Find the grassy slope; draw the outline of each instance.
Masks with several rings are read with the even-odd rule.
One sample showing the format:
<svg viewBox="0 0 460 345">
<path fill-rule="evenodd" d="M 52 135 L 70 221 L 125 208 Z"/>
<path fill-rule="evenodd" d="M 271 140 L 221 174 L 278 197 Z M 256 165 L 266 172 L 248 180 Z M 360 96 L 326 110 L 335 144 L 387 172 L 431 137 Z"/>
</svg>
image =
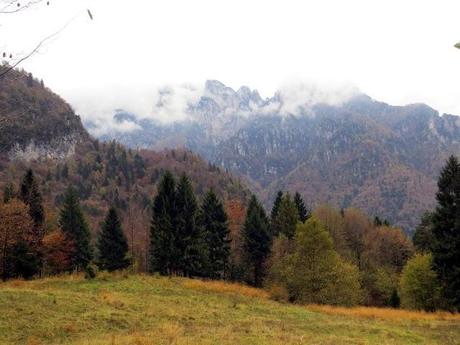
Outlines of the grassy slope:
<svg viewBox="0 0 460 345">
<path fill-rule="evenodd" d="M 138 276 L 123 277 L 106 275 L 90 282 L 77 277 L 53 278 L 28 282 L 15 281 L 0 285 L 0 344 L 134 344 L 138 345 L 157 344 L 382 344 L 460 344 L 460 317 L 406 313 L 372 313 L 367 316 L 361 311 L 334 309 L 329 308 L 286 305 L 269 300 L 263 291 L 221 283 L 203 283 L 199 281 Z"/>
</svg>

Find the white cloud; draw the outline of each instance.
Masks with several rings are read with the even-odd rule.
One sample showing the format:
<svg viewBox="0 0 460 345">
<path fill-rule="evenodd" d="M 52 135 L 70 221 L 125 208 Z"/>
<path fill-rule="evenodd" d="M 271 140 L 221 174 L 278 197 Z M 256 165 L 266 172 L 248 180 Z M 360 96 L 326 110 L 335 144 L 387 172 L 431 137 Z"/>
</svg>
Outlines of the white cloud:
<svg viewBox="0 0 460 345">
<path fill-rule="evenodd" d="M 358 88 L 350 84 L 337 84 L 329 83 L 309 82 L 307 83 L 297 82 L 293 83 L 285 84 L 281 87 L 279 92 L 282 103 L 280 113 L 284 115 L 289 114 L 296 115 L 316 104 L 322 103 L 335 106 L 339 106 L 344 102 L 348 100 L 353 96 L 359 93 Z"/>
</svg>

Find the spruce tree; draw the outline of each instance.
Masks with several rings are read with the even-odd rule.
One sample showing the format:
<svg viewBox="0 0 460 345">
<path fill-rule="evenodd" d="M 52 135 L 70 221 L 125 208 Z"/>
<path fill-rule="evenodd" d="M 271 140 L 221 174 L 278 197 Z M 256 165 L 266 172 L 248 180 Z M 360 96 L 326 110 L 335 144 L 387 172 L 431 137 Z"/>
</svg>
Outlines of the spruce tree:
<svg viewBox="0 0 460 345">
<path fill-rule="evenodd" d="M 177 251 L 174 257 L 175 261 L 174 265 L 177 273 L 190 277 L 199 275 L 203 275 L 205 266 L 206 256 L 207 256 L 203 233 L 197 223 L 198 207 L 196 199 L 190 181 L 184 173 L 181 177 L 178 183 L 176 193 L 176 216 L 175 247 Z"/>
<path fill-rule="evenodd" d="M 253 195 L 250 200 L 247 211 L 243 232 L 243 247 L 246 254 L 246 260 L 253 272 L 252 284 L 256 286 L 261 286 L 264 272 L 263 271 L 263 266 L 265 261 L 269 255 L 271 244 L 271 237 L 269 231 L 269 223 L 264 210 L 262 206 L 254 195 Z"/>
<path fill-rule="evenodd" d="M 150 266 L 149 268 L 151 272 L 158 272 L 161 274 L 173 274 L 175 258 L 174 257 L 177 253 L 175 246 L 175 238 L 174 234 L 175 228 L 176 211 L 175 207 L 176 187 L 176 183 L 172 174 L 167 170 L 161 180 L 158 186 L 158 192 L 153 201 L 151 226 L 150 227 Z"/>
<path fill-rule="evenodd" d="M 98 250 L 99 254 L 98 261 L 98 265 L 101 269 L 109 271 L 120 270 L 129 266 L 130 261 L 127 257 L 128 249 L 128 245 L 126 237 L 121 228 L 121 223 L 115 208 L 111 207 L 108 212 L 102 227 L 102 231 L 99 233 L 98 244 Z"/>
<path fill-rule="evenodd" d="M 283 194 L 282 190 L 278 191 L 271 211 L 270 218 L 271 220 L 275 219 L 278 213 L 280 205 L 282 200 Z"/>
<path fill-rule="evenodd" d="M 32 170 L 28 169 L 22 180 L 20 188 L 20 198 L 29 208 L 29 213 L 38 232 L 38 228 L 41 228 L 44 222 L 44 211 L 42 203 L 42 197 L 38 187 L 38 184 L 36 180 Z"/>
<path fill-rule="evenodd" d="M 71 187 L 69 187 L 64 197 L 63 207 L 60 212 L 59 224 L 66 237 L 72 241 L 74 245 L 74 251 L 71 258 L 71 268 L 75 270 L 81 270 L 85 269 L 92 259 L 93 253 L 90 241 L 90 232 L 79 203 L 75 190 Z"/>
<path fill-rule="evenodd" d="M 438 181 L 437 206 L 433 216 L 432 234 L 433 238 L 432 250 L 434 267 L 443 285 L 443 296 L 454 309 L 460 310 L 460 165 L 456 157 L 450 156 L 446 164 L 442 170 Z"/>
<path fill-rule="evenodd" d="M 43 206 L 41 193 L 40 193 L 37 182 L 32 169 L 28 169 L 21 182 L 19 197 L 29 208 L 29 214 L 33 222 L 33 226 L 29 235 L 29 239 L 21 244 L 18 248 L 16 257 L 18 262 L 17 266 L 19 270 L 24 277 L 28 276 L 30 277 L 40 272 L 42 264 L 41 251 L 41 247 L 44 234 L 44 225 L 45 215 Z"/>
<path fill-rule="evenodd" d="M 282 234 L 288 238 L 288 239 L 292 239 L 294 237 L 297 223 L 299 220 L 298 209 L 296 205 L 288 192 L 283 197 L 281 203 L 279 207 L 278 213 L 274 221 L 278 230 L 278 234 Z"/>
<path fill-rule="evenodd" d="M 230 243 L 231 241 L 229 237 L 230 233 L 228 223 L 228 218 L 223 206 L 212 189 L 210 189 L 205 196 L 200 209 L 199 216 L 199 223 L 204 232 L 208 255 L 207 276 L 213 279 L 220 279 L 225 277 L 226 269 L 228 264 L 230 253 Z"/>
<path fill-rule="evenodd" d="M 305 205 L 304 201 L 301 196 L 298 192 L 296 192 L 294 197 L 294 201 L 298 211 L 299 220 L 303 223 L 311 216 L 311 212 L 309 211 Z"/>
</svg>

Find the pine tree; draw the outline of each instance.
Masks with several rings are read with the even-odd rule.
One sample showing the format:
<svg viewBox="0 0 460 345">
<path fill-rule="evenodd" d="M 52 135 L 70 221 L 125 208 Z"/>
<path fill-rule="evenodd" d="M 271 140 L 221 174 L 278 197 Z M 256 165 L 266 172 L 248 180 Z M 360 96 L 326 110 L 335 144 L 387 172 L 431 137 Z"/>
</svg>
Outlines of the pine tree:
<svg viewBox="0 0 460 345">
<path fill-rule="evenodd" d="M 270 218 L 271 220 L 275 219 L 278 213 L 280 205 L 282 200 L 283 194 L 282 190 L 278 191 L 278 192 L 276 197 L 271 211 Z"/>
<path fill-rule="evenodd" d="M 19 198 L 29 207 L 29 214 L 33 222 L 33 226 L 27 240 L 20 244 L 16 252 L 17 270 L 21 271 L 21 275 L 25 277 L 30 277 L 40 272 L 42 266 L 41 249 L 42 242 L 44 235 L 44 225 L 45 215 L 41 196 L 36 179 L 32 170 L 28 169 L 21 182 Z"/>
<path fill-rule="evenodd" d="M 174 255 L 178 252 L 175 246 L 175 235 L 174 237 L 176 213 L 175 204 L 176 183 L 172 174 L 167 170 L 161 180 L 158 187 L 158 192 L 153 202 L 152 213 L 152 217 L 150 231 L 150 266 L 149 268 L 151 272 L 158 272 L 161 274 L 173 274 Z"/>
<path fill-rule="evenodd" d="M 269 231 L 269 223 L 264 210 L 262 206 L 254 195 L 250 199 L 243 231 L 243 245 L 247 261 L 253 272 L 253 276 L 252 283 L 256 286 L 261 286 L 264 272 L 263 271 L 263 266 L 265 261 L 269 255 L 271 244 L 271 237 Z"/>
<path fill-rule="evenodd" d="M 38 185 L 32 170 L 28 169 L 22 180 L 20 188 L 20 198 L 29 208 L 30 215 L 32 219 L 37 230 L 42 227 L 44 220 L 44 211 L 42 203 L 42 197 L 40 192 L 38 188 Z"/>
<path fill-rule="evenodd" d="M 296 192 L 294 198 L 294 202 L 297 208 L 298 212 L 299 220 L 303 223 L 311 216 L 311 212 L 307 208 L 305 205 L 304 201 L 301 196 L 298 192 Z"/>
<path fill-rule="evenodd" d="M 230 233 L 228 223 L 228 218 L 223 205 L 218 199 L 216 195 L 212 189 L 210 189 L 205 196 L 199 212 L 199 223 L 203 230 L 204 231 L 208 254 L 207 276 L 214 279 L 220 279 L 225 277 L 225 276 L 230 254 L 230 244 L 231 240 L 229 238 Z"/>
<path fill-rule="evenodd" d="M 111 271 L 123 269 L 129 266 L 130 261 L 127 257 L 128 249 L 128 245 L 126 237 L 122 230 L 120 220 L 117 212 L 115 208 L 111 207 L 108 212 L 98 239 L 98 253 L 99 251 L 98 265 L 101 269 Z"/>
<path fill-rule="evenodd" d="M 176 271 L 185 276 L 193 276 L 202 275 L 204 272 L 206 257 L 207 256 L 203 233 L 197 223 L 198 205 L 190 181 L 184 173 L 181 177 L 178 183 L 176 193 L 176 219 L 175 246 L 177 253 L 174 258 Z"/>
<path fill-rule="evenodd" d="M 92 259 L 93 253 L 90 242 L 90 232 L 88 226 L 81 209 L 75 190 L 71 187 L 69 187 L 64 197 L 63 207 L 60 213 L 59 225 L 66 236 L 69 240 L 73 241 L 75 249 L 71 259 L 71 265 L 72 269 L 80 270 L 85 269 Z"/>
<path fill-rule="evenodd" d="M 456 157 L 451 156 L 442 170 L 438 182 L 438 192 L 436 196 L 438 205 L 433 215 L 433 222 L 432 231 L 433 239 L 432 250 L 434 267 L 443 285 L 443 296 L 455 309 L 460 310 L 460 165 Z"/>
<path fill-rule="evenodd" d="M 295 232 L 297 223 L 299 219 L 298 209 L 295 203 L 288 192 L 282 197 L 276 217 L 272 221 L 272 227 L 275 235 L 283 234 L 285 236 L 289 239 L 293 239 Z"/>
</svg>

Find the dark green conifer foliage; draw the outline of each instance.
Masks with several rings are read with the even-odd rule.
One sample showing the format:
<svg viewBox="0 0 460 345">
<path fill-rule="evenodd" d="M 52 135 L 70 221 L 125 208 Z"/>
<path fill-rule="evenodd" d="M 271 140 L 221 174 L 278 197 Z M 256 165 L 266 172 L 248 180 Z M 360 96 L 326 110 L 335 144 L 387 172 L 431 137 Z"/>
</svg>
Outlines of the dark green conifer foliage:
<svg viewBox="0 0 460 345">
<path fill-rule="evenodd" d="M 262 206 L 254 195 L 250 198 L 243 230 L 243 245 L 246 258 L 248 264 L 253 273 L 251 283 L 256 286 L 261 286 L 264 274 L 263 267 L 265 261 L 270 254 L 271 240 L 269 227 L 269 223 L 264 210 Z"/>
<path fill-rule="evenodd" d="M 433 221 L 433 215 L 431 212 L 427 212 L 422 215 L 421 219 L 421 223 L 416 227 L 413 238 L 413 242 L 417 250 L 421 252 L 430 252 L 433 242 L 434 242 L 432 229 Z"/>
<path fill-rule="evenodd" d="M 455 309 L 460 310 L 460 165 L 456 157 L 451 156 L 442 170 L 438 182 L 438 192 L 436 196 L 438 205 L 433 215 L 433 226 L 432 228 L 433 240 L 432 250 L 434 267 L 441 281 L 443 288 L 443 294 L 448 303 Z"/>
<path fill-rule="evenodd" d="M 72 187 L 69 187 L 64 197 L 63 207 L 60 212 L 59 225 L 66 236 L 73 241 L 75 249 L 71 259 L 71 265 L 73 270 L 83 270 L 89 264 L 93 257 L 93 253 L 90 241 L 90 231 L 81 209 L 78 198 L 75 191 Z"/>
<path fill-rule="evenodd" d="M 34 223 L 35 228 L 37 228 L 37 232 L 40 231 L 44 221 L 44 211 L 42 203 L 42 197 L 40 192 L 38 188 L 38 185 L 32 170 L 28 169 L 22 180 L 20 188 L 20 198 L 29 208 L 29 213 Z"/>
<path fill-rule="evenodd" d="M 298 192 L 296 192 L 294 198 L 294 202 L 297 208 L 299 221 L 303 222 L 303 223 L 310 218 L 311 214 L 310 210 L 306 207 L 304 201 L 301 196 Z"/>
<path fill-rule="evenodd" d="M 149 268 L 151 272 L 158 272 L 161 274 L 175 274 L 173 265 L 176 261 L 175 256 L 177 253 L 177 249 L 175 246 L 175 228 L 176 210 L 175 206 L 176 188 L 176 183 L 172 174 L 167 170 L 161 180 L 158 187 L 158 192 L 153 202 L 152 213 L 152 218 L 150 230 L 150 266 Z"/>
<path fill-rule="evenodd" d="M 115 208 L 111 207 L 109 210 L 107 215 L 103 224 L 102 230 L 99 234 L 98 241 L 98 253 L 99 251 L 98 265 L 100 269 L 109 271 L 120 270 L 126 268 L 130 265 L 130 261 L 127 257 L 128 251 L 128 245 L 126 237 L 122 230 L 120 220 L 117 212 Z"/>
<path fill-rule="evenodd" d="M 31 277 L 40 272 L 42 264 L 41 253 L 40 249 L 42 240 L 44 235 L 44 228 L 43 224 L 45 219 L 45 215 L 41 196 L 36 179 L 32 170 L 28 169 L 21 182 L 19 197 L 29 208 L 29 214 L 34 224 L 30 234 L 31 235 L 28 241 L 21 244 L 18 248 L 16 255 L 17 266 L 16 269 L 19 274 L 26 278 Z"/>
<path fill-rule="evenodd" d="M 211 188 L 205 196 L 200 209 L 199 216 L 199 224 L 203 228 L 208 254 L 207 276 L 213 279 L 220 279 L 225 278 L 226 271 L 229 259 L 230 251 L 230 244 L 228 218 L 223 205 L 217 197 L 213 190 Z"/>
<path fill-rule="evenodd" d="M 292 199 L 289 193 L 285 193 L 282 198 L 276 217 L 272 221 L 272 230 L 273 228 L 276 235 L 282 234 L 289 239 L 293 238 L 296 230 L 296 226 L 299 219 L 298 209 L 295 203 Z"/>
<path fill-rule="evenodd" d="M 271 211 L 270 218 L 271 220 L 275 219 L 278 213 L 280 205 L 282 200 L 283 194 L 282 190 L 278 191 L 278 192 L 276 197 Z"/>
<path fill-rule="evenodd" d="M 174 257 L 175 261 L 174 266 L 177 273 L 189 277 L 203 275 L 205 270 L 205 264 L 207 256 L 203 233 L 197 223 L 198 207 L 195 195 L 189 179 L 184 173 L 181 177 L 178 183 L 176 193 L 176 217 L 175 246 L 177 253 Z"/>
</svg>

